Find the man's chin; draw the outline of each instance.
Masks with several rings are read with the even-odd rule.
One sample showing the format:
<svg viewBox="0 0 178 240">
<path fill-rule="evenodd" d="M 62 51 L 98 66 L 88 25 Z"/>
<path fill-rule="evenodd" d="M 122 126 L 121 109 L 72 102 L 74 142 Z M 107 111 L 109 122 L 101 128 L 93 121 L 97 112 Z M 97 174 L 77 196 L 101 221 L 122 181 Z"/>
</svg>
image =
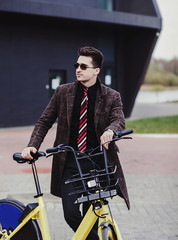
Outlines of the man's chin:
<svg viewBox="0 0 178 240">
<path fill-rule="evenodd" d="M 76 79 L 80 82 L 87 82 L 87 80 L 78 78 Z"/>
</svg>

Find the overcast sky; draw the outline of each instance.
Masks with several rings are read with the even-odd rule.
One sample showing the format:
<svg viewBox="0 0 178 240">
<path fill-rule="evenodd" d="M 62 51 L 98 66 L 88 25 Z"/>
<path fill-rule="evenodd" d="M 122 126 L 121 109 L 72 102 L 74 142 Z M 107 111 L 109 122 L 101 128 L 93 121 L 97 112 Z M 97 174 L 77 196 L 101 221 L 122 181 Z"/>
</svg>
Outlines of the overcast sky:
<svg viewBox="0 0 178 240">
<path fill-rule="evenodd" d="M 153 53 L 153 57 L 157 58 L 161 58 L 169 60 L 175 57 L 177 57 L 178 59 L 178 0 L 157 0 L 157 2 L 160 12 L 162 16 L 163 25 L 161 33 Z"/>
</svg>

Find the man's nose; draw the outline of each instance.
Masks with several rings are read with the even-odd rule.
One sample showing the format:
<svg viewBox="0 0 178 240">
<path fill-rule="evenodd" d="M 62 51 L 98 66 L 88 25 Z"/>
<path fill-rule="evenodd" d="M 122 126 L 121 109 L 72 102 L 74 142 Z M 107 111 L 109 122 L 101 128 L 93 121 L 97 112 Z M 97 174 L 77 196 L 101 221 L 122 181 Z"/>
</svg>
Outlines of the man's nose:
<svg viewBox="0 0 178 240">
<path fill-rule="evenodd" d="M 80 66 L 76 69 L 77 72 L 82 70 Z"/>
</svg>

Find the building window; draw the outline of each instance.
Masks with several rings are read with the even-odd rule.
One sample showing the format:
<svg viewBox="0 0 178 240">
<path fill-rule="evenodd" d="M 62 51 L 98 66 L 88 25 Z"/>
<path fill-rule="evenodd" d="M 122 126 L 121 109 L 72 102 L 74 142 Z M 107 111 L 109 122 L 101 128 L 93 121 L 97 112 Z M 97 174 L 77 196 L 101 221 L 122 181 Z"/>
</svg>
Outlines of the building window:
<svg viewBox="0 0 178 240">
<path fill-rule="evenodd" d="M 100 77 L 101 81 L 104 85 L 108 87 L 113 88 L 115 87 L 114 76 L 114 63 L 112 62 L 104 62 L 102 69 L 102 70 L 99 77 Z"/>
<path fill-rule="evenodd" d="M 49 84 L 47 88 L 48 88 L 49 92 L 49 97 L 51 98 L 55 91 L 55 90 L 58 86 L 63 84 L 66 83 L 66 71 L 64 70 L 49 70 Z"/>
<path fill-rule="evenodd" d="M 114 2 L 113 4 L 114 0 L 98 0 L 98 2 L 99 8 L 111 11 L 115 10 L 114 9 Z"/>
<path fill-rule="evenodd" d="M 106 86 L 111 87 L 112 85 L 112 69 L 110 68 L 106 68 L 105 70 L 104 83 Z"/>
</svg>

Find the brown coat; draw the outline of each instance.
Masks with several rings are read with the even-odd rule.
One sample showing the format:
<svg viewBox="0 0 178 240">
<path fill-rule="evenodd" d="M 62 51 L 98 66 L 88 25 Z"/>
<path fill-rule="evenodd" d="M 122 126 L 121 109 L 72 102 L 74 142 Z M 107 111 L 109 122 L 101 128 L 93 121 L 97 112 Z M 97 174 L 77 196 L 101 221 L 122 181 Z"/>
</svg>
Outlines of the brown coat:
<svg viewBox="0 0 178 240">
<path fill-rule="evenodd" d="M 37 123 L 33 132 L 28 146 L 32 146 L 38 149 L 42 142 L 48 131 L 56 120 L 58 118 L 56 138 L 54 144 L 56 146 L 62 143 L 67 145 L 69 142 L 72 113 L 77 86 L 77 81 L 62 85 L 57 88 L 51 100 L 40 118 Z M 123 113 L 122 108 L 122 104 L 120 94 L 116 91 L 101 84 L 100 83 L 97 91 L 94 117 L 95 129 L 98 141 L 105 130 L 110 129 L 114 131 L 123 130 L 125 126 L 125 122 Z M 53 161 L 51 181 L 51 193 L 56 196 L 60 197 L 61 189 L 61 179 L 64 167 L 66 156 L 65 152 L 54 156 Z M 126 184 L 123 173 L 118 156 L 118 149 L 115 144 L 111 144 L 108 153 L 108 158 L 109 164 L 117 164 L 118 168 L 117 173 L 119 178 L 118 189 L 118 195 L 124 198 L 128 208 L 130 207 Z"/>
</svg>

